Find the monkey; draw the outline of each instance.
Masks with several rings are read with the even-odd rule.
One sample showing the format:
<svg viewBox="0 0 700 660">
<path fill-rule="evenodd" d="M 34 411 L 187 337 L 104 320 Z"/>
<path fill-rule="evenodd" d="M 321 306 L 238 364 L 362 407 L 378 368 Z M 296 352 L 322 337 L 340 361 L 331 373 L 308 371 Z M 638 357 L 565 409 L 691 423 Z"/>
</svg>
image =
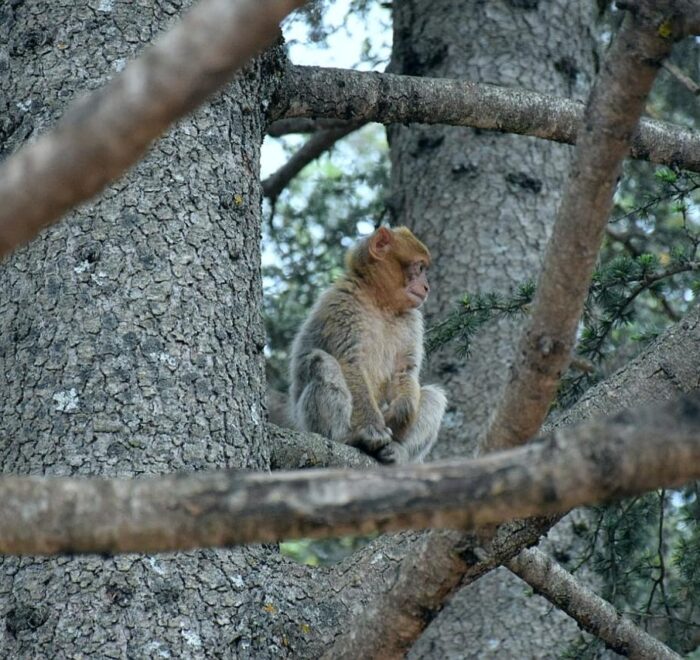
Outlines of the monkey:
<svg viewBox="0 0 700 660">
<path fill-rule="evenodd" d="M 420 386 L 419 377 L 423 356 L 423 317 L 419 309 L 427 298 L 429 290 L 427 270 L 431 262 L 430 251 L 407 227 L 380 228 L 347 251 L 344 275 L 319 297 L 292 343 L 290 367 L 290 418 L 297 430 L 316 432 L 334 441 L 356 446 L 386 465 L 422 461 L 435 443 L 446 406 L 446 397 L 442 388 L 434 385 Z"/>
</svg>

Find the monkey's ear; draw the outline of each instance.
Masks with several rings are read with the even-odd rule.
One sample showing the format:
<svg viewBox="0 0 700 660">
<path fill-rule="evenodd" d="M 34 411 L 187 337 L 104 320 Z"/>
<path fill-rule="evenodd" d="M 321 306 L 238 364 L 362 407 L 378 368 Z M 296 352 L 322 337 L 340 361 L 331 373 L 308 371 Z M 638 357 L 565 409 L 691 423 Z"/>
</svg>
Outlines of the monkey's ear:
<svg viewBox="0 0 700 660">
<path fill-rule="evenodd" d="M 391 248 L 393 240 L 393 236 L 391 230 L 385 227 L 381 227 L 370 237 L 369 248 L 370 255 L 374 258 L 379 260 L 383 260 Z"/>
</svg>

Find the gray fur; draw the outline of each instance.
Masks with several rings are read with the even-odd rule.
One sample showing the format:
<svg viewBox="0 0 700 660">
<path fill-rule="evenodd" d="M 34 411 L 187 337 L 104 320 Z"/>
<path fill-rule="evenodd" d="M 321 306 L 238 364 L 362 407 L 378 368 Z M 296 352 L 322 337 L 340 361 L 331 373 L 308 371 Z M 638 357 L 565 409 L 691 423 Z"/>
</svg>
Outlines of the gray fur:
<svg viewBox="0 0 700 660">
<path fill-rule="evenodd" d="M 400 314 L 381 309 L 370 302 L 355 279 L 347 276 L 321 296 L 300 329 L 292 346 L 290 402 L 290 418 L 298 430 L 316 432 L 336 441 L 359 446 L 385 463 L 402 463 L 422 460 L 436 441 L 446 402 L 444 391 L 436 386 L 421 387 L 416 420 L 399 441 L 392 439 L 391 430 L 385 426 L 383 414 L 391 402 L 378 393 L 391 391 L 390 384 L 397 373 L 408 374 L 417 381 L 422 361 L 423 320 L 420 311 L 413 309 Z M 369 417 L 361 428 L 352 428 L 353 401 L 367 411 Z"/>
</svg>

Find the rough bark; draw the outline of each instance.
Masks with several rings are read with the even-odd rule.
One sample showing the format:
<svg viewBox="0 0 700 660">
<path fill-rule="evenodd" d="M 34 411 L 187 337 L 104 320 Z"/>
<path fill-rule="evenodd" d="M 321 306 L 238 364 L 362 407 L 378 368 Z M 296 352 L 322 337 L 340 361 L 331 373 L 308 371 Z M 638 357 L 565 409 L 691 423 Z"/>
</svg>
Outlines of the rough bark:
<svg viewBox="0 0 700 660">
<path fill-rule="evenodd" d="M 639 494 L 655 488 L 679 486 L 700 477 L 700 397 L 695 395 L 560 431 L 527 446 L 477 459 L 369 470 L 311 470 L 273 473 L 205 472 L 190 476 L 181 474 L 147 479 L 112 480 L 5 476 L 0 479 L 0 500 L 5 503 L 0 513 L 0 554 L 37 554 L 155 552 L 277 541 L 289 538 L 318 537 L 418 529 L 470 530 L 519 518 L 561 514 L 577 506 Z"/>
<path fill-rule="evenodd" d="M 371 468 L 379 465 L 376 460 L 358 449 L 350 446 L 332 441 L 318 434 L 302 433 L 285 428 L 281 428 L 268 424 L 267 430 L 271 446 L 271 466 L 272 470 L 297 469 L 319 467 Z"/>
<path fill-rule="evenodd" d="M 281 65 L 269 55 L 251 65 L 222 95 L 175 127 L 126 178 L 5 261 L 0 279 L 0 403 L 1 461 L 5 473 L 121 476 L 232 468 L 267 469 L 270 457 L 264 431 L 264 376 L 259 253 L 260 199 L 258 149 L 266 122 L 260 110 L 269 97 L 264 87 Z M 236 658 L 299 657 L 323 641 L 320 634 L 350 616 L 344 603 L 322 604 L 308 596 L 324 575 L 280 558 L 274 547 L 253 547 L 232 551 L 203 551 L 158 556 L 7 558 L 0 560 L 0 656 L 8 658 L 77 657 L 205 657 L 215 653 Z M 55 122 L 78 90 L 100 87 L 158 32 L 181 6 L 176 3 L 61 2 L 0 3 L 0 93 L 9 113 L 0 118 L 8 151 Z"/>
<path fill-rule="evenodd" d="M 279 33 L 279 21 L 303 0 L 202 0 L 195 8 L 105 86 L 75 103 L 52 132 L 29 144 L 0 167 L 0 257 L 30 239 L 72 207 L 96 194 L 138 160 L 153 141 L 174 121 L 197 106 L 230 79 L 236 70 L 273 41 Z"/>
<path fill-rule="evenodd" d="M 584 105 L 579 101 L 512 86 L 445 78 L 435 78 L 317 67 L 293 66 L 286 70 L 281 95 L 275 99 L 272 116 L 281 117 L 270 126 L 270 134 L 313 131 L 319 122 L 337 122 L 336 117 L 347 117 L 361 122 L 441 124 L 529 136 L 567 144 L 575 144 L 579 125 L 584 115 Z M 693 171 L 700 171 L 700 138 L 696 132 L 664 122 L 644 118 L 633 138 L 630 156 L 655 163 L 678 166 Z M 564 58 L 559 67 L 575 66 Z"/>
</svg>

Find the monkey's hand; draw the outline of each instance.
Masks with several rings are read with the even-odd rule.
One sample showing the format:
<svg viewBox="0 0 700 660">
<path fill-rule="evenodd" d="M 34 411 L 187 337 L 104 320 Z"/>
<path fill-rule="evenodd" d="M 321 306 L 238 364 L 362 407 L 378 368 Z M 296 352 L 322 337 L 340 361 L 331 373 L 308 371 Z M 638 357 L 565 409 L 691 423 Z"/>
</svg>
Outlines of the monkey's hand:
<svg viewBox="0 0 700 660">
<path fill-rule="evenodd" d="M 399 442 L 393 441 L 378 451 L 376 457 L 378 461 L 384 464 L 395 464 L 397 465 L 409 462 L 409 457 L 408 450 Z"/>
<path fill-rule="evenodd" d="M 392 430 L 382 424 L 370 423 L 356 430 L 353 435 L 351 444 L 360 448 L 369 453 L 374 453 L 386 446 L 392 441 Z"/>
<path fill-rule="evenodd" d="M 387 410 L 384 414 L 384 418 L 386 425 L 396 432 L 404 429 L 412 423 L 416 415 L 416 404 L 412 397 L 403 395 L 394 399 Z"/>
</svg>

